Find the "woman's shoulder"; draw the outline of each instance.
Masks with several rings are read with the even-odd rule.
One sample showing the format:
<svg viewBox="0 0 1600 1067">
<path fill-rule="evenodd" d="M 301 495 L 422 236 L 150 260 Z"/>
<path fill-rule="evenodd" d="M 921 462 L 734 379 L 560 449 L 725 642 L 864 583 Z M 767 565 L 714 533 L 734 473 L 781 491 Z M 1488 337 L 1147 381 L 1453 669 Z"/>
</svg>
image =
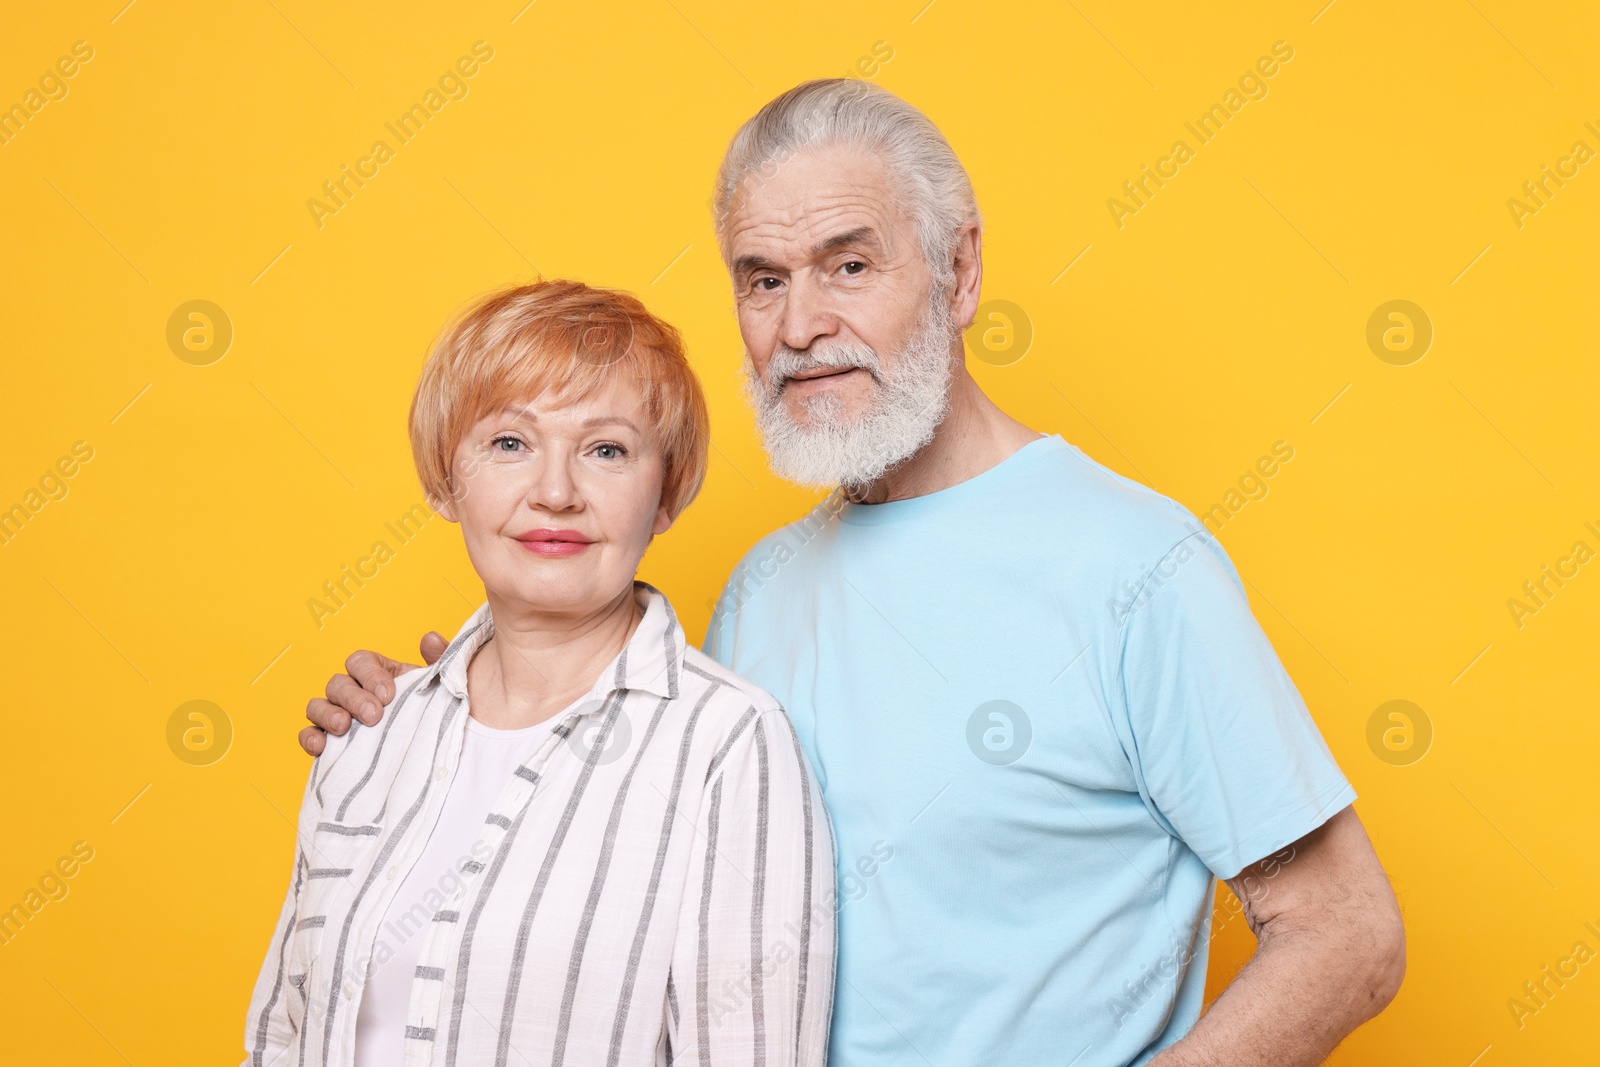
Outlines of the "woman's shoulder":
<svg viewBox="0 0 1600 1067">
<path fill-rule="evenodd" d="M 700 724 L 696 732 L 707 730 L 729 744 L 759 733 L 771 738 L 793 738 L 795 733 L 786 711 L 779 700 L 765 689 L 723 666 L 693 646 L 688 646 L 684 658 L 684 674 L 699 684 L 687 691 L 680 690 L 680 696 L 688 696 L 690 705 L 700 705 Z"/>
<path fill-rule="evenodd" d="M 722 665 L 695 647 L 690 645 L 685 648 L 684 660 L 685 672 L 713 690 L 707 700 L 707 707 L 716 706 L 723 711 L 734 711 L 739 716 L 753 708 L 759 714 L 783 711 L 780 702 L 766 690 Z M 693 695 L 697 701 L 704 693 L 698 692 Z"/>
<path fill-rule="evenodd" d="M 710 688 L 683 694 L 691 697 L 690 703 L 701 706 L 699 724 L 695 727 L 696 748 L 711 754 L 704 779 L 709 783 L 720 770 L 736 767 L 743 768 L 736 776 L 747 787 L 752 787 L 756 767 L 762 779 L 771 774 L 775 781 L 815 782 L 816 778 L 797 731 L 780 701 L 764 688 L 726 668 L 692 646 L 685 650 L 685 673 Z M 784 791 L 785 796 L 797 797 L 801 794 Z"/>
<path fill-rule="evenodd" d="M 395 678 L 394 697 L 384 706 L 382 717 L 371 727 L 352 719 L 349 728 L 341 735 L 328 734 L 322 752 L 314 761 L 313 772 L 317 777 L 320 795 L 325 784 L 339 782 L 352 774 L 366 774 L 383 743 L 386 731 L 393 727 L 395 718 L 416 718 L 412 705 L 425 700 L 430 681 L 437 673 L 433 667 L 418 667 L 403 673 Z"/>
</svg>

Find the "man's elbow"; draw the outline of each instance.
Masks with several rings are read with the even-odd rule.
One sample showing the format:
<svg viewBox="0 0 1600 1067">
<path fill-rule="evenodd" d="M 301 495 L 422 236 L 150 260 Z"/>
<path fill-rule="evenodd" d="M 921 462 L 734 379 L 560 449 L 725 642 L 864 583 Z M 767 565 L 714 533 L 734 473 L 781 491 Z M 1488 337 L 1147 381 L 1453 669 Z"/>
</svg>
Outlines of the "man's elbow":
<svg viewBox="0 0 1600 1067">
<path fill-rule="evenodd" d="M 1391 902 L 1384 910 L 1383 919 L 1371 928 L 1362 977 L 1361 989 L 1366 999 L 1367 1018 L 1372 1018 L 1385 1009 L 1397 995 L 1402 984 L 1406 968 L 1406 936 L 1403 922 L 1397 905 Z"/>
</svg>

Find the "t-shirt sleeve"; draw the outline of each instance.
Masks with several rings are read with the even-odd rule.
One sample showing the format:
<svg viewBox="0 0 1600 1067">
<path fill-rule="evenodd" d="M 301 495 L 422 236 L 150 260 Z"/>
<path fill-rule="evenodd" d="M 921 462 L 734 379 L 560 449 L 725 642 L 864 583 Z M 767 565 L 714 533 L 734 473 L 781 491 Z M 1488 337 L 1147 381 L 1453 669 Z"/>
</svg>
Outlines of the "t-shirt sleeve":
<svg viewBox="0 0 1600 1067">
<path fill-rule="evenodd" d="M 1150 573 L 1146 585 L 1125 609 L 1120 640 L 1121 693 L 1111 700 L 1144 798 L 1168 830 L 1187 844 L 1220 879 L 1227 879 L 1313 830 L 1357 798 L 1252 612 L 1239 576 L 1217 540 L 1198 531 L 1174 547 Z"/>
</svg>

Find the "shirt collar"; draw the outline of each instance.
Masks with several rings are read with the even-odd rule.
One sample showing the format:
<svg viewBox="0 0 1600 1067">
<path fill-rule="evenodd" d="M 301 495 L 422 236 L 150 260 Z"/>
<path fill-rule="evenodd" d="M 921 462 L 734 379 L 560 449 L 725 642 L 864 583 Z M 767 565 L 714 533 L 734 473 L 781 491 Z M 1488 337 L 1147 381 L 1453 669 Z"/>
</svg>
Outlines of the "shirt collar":
<svg viewBox="0 0 1600 1067">
<path fill-rule="evenodd" d="M 640 690 L 673 700 L 678 696 L 686 642 L 675 613 L 665 595 L 645 581 L 633 581 L 633 595 L 643 615 L 628 643 L 600 674 L 588 696 L 602 699 L 615 690 Z M 439 659 L 428 669 L 430 680 L 435 679 L 455 697 L 464 698 L 467 693 L 467 667 L 474 653 L 494 635 L 494 623 L 487 600 L 466 620 Z"/>
</svg>

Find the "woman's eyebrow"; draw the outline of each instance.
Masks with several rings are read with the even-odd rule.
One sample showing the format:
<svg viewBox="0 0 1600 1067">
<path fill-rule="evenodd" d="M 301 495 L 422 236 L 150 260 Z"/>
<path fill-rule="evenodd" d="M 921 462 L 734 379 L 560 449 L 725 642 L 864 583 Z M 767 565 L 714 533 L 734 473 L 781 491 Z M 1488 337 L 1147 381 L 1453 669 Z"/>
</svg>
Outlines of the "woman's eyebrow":
<svg viewBox="0 0 1600 1067">
<path fill-rule="evenodd" d="M 632 421 L 625 417 L 619 416 L 603 415 L 592 417 L 581 423 L 582 428 L 587 429 L 602 425 L 621 425 L 637 433 L 643 433 Z"/>
<path fill-rule="evenodd" d="M 526 419 L 537 423 L 537 418 L 532 409 L 532 402 L 521 404 L 507 404 L 495 411 L 490 413 L 490 417 L 517 419 Z"/>
</svg>

